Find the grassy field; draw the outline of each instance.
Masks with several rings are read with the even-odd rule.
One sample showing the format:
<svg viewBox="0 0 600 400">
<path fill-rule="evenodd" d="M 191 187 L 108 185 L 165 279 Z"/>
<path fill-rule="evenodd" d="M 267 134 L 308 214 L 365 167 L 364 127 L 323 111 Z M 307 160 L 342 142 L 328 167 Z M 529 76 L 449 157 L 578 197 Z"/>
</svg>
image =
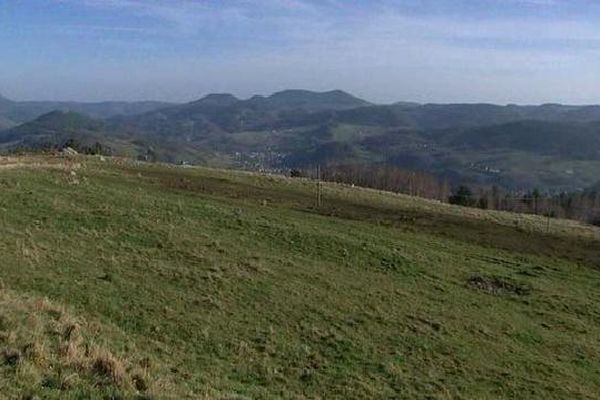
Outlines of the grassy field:
<svg viewBox="0 0 600 400">
<path fill-rule="evenodd" d="M 72 160 L 39 158 L 0 159 L 0 398 L 77 399 L 137 398 L 142 399 L 366 399 L 596 399 L 600 397 L 600 230 L 573 222 L 460 208 L 405 196 L 325 183 L 321 208 L 315 205 L 315 182 L 239 172 L 145 164 L 110 159 L 84 158 Z"/>
</svg>

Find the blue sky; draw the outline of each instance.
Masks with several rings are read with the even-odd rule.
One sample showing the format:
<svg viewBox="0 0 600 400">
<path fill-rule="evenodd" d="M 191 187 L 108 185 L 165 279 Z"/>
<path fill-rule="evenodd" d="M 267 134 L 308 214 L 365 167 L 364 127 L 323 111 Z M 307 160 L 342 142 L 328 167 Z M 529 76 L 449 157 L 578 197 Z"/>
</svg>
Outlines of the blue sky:
<svg viewBox="0 0 600 400">
<path fill-rule="evenodd" d="M 15 99 L 83 100 L 87 101 L 152 99 L 187 102 L 210 92 L 230 92 L 242 97 L 290 88 L 303 88 L 316 90 L 343 89 L 376 102 L 408 100 L 423 102 L 568 103 L 600 103 L 600 1 L 583 0 L 179 0 L 0 0 L 0 93 Z"/>
</svg>

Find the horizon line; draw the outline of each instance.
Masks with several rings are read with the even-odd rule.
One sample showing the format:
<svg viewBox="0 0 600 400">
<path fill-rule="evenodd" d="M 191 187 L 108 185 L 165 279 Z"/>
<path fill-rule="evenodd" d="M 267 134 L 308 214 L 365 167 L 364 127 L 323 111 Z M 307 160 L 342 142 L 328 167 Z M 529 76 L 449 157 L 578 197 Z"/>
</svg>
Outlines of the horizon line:
<svg viewBox="0 0 600 400">
<path fill-rule="evenodd" d="M 176 101 L 163 100 L 148 98 L 141 98 L 133 100 L 107 99 L 99 100 L 81 100 L 71 99 L 67 100 L 45 99 L 22 99 L 20 100 L 5 96 L 0 90 L 0 98 L 13 103 L 67 103 L 90 104 L 115 103 L 125 103 L 127 104 L 149 102 L 154 103 L 162 103 L 176 105 L 182 105 L 196 102 L 213 95 L 228 95 L 232 96 L 239 101 L 247 101 L 257 97 L 268 98 L 280 93 L 296 91 L 308 92 L 318 94 L 324 94 L 336 92 L 341 92 L 368 103 L 365 107 L 372 106 L 391 106 L 406 103 L 420 106 L 435 105 L 487 105 L 503 107 L 518 106 L 523 107 L 532 106 L 536 107 L 549 106 L 581 107 L 600 106 L 600 103 L 565 103 L 553 101 L 549 101 L 541 103 L 525 103 L 509 102 L 505 103 L 488 101 L 458 101 L 440 102 L 434 101 L 424 102 L 408 100 L 400 100 L 392 102 L 378 102 L 369 100 L 342 89 L 317 90 L 297 88 L 291 88 L 275 91 L 269 94 L 253 94 L 249 96 L 240 96 L 230 92 L 224 92 L 218 91 L 212 92 L 208 92 L 199 97 L 190 100 Z"/>
</svg>

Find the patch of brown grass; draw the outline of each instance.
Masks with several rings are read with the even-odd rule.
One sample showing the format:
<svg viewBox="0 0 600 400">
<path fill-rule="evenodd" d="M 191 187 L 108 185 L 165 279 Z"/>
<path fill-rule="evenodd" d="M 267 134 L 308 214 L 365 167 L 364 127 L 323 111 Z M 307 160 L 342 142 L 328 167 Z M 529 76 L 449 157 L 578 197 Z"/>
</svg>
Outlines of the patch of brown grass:
<svg viewBox="0 0 600 400">
<path fill-rule="evenodd" d="M 16 398 L 34 392 L 43 395 L 45 388 L 62 391 L 66 394 L 77 388 L 111 388 L 127 397 L 137 394 L 159 395 L 170 386 L 167 382 L 154 376 L 153 363 L 147 358 L 141 358 L 136 362 L 130 354 L 118 355 L 101 343 L 109 341 L 106 333 L 81 318 L 76 317 L 63 307 L 52 304 L 48 299 L 19 296 L 7 290 L 0 289 L 0 393 L 12 395 Z M 129 344 L 127 348 L 135 348 Z"/>
<path fill-rule="evenodd" d="M 90 358 L 90 362 L 91 370 L 98 376 L 108 380 L 111 383 L 119 387 L 124 385 L 128 377 L 123 362 L 116 357 L 110 352 L 103 349 L 96 349 Z"/>
</svg>

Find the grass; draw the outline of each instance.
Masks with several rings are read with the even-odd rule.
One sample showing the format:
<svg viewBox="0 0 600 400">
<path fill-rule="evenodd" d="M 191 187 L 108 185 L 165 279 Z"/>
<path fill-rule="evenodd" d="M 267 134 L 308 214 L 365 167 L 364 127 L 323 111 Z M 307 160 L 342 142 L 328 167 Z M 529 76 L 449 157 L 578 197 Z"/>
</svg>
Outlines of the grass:
<svg viewBox="0 0 600 400">
<path fill-rule="evenodd" d="M 71 313 L 64 307 L 53 304 L 46 299 L 19 295 L 3 288 L 0 292 L 0 342 L 3 348 L 0 357 L 0 387 L 5 398 L 35 398 L 62 399 L 67 392 L 72 398 L 101 399 L 122 396 L 131 397 L 142 394 L 164 394 L 170 392 L 169 384 L 160 380 L 158 370 L 150 357 L 142 358 L 122 332 L 115 328 L 88 321 Z M 117 346 L 120 354 L 116 355 L 109 348 Z"/>
<path fill-rule="evenodd" d="M 20 168 L 1 169 L 16 160 L 0 160 L 0 243 L 3 288 L 1 305 L 0 350 L 21 352 L 19 357 L 36 378 L 24 378 L 21 365 L 6 361 L 0 368 L 0 393 L 15 397 L 34 394 L 43 398 L 93 398 L 122 397 L 238 399 L 248 398 L 323 399 L 367 398 L 446 399 L 549 398 L 594 399 L 600 397 L 600 293 L 597 280 L 600 263 L 600 230 L 569 221 L 553 220 L 549 229 L 545 218 L 466 209 L 377 191 L 325 184 L 323 207 L 315 207 L 315 182 L 238 172 L 133 163 L 121 160 L 82 158 L 65 167 L 62 159 L 22 158 Z M 34 306 L 45 297 L 79 326 L 81 341 L 98 350 L 74 365 L 60 355 L 60 338 L 56 314 Z M 24 357 L 23 345 L 38 342 L 50 363 L 36 363 Z M 58 382 L 76 372 L 76 383 L 45 385 L 47 375 Z M 27 325 L 32 318 L 39 321 L 33 338 Z M 152 368 L 144 369 L 145 360 L 151 360 Z"/>
</svg>

